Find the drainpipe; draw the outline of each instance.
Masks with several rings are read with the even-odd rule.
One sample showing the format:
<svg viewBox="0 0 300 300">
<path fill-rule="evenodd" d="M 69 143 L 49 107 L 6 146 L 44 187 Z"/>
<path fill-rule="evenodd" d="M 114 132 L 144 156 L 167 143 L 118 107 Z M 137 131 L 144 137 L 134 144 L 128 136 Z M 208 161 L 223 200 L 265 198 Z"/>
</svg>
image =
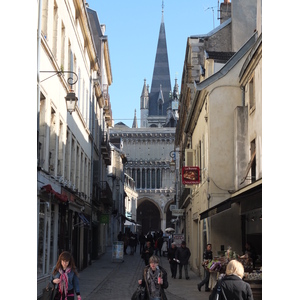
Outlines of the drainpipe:
<svg viewBox="0 0 300 300">
<path fill-rule="evenodd" d="M 39 5 L 38 22 L 37 43 L 37 168 L 39 165 L 39 129 L 40 99 L 40 80 L 39 76 L 40 68 L 40 58 L 41 32 L 41 24 L 42 4 L 42 0 L 39 0 Z M 39 220 L 40 202 L 38 196 L 37 197 L 37 217 L 38 223 L 39 225 Z M 36 249 L 37 257 L 38 259 L 38 251 L 39 231 L 39 226 L 37 226 L 37 249 Z"/>
<path fill-rule="evenodd" d="M 42 0 L 39 0 L 39 6 L 38 23 L 37 42 L 37 167 L 39 164 L 39 126 L 40 108 L 40 58 L 41 38 L 41 28 L 42 8 Z"/>
<path fill-rule="evenodd" d="M 93 244 L 92 224 L 93 216 L 93 170 L 94 166 L 93 162 L 94 152 L 94 135 L 95 137 L 94 128 L 94 96 L 92 96 L 92 86 L 93 80 L 91 76 L 90 78 L 90 84 L 89 91 L 91 107 L 90 112 L 91 128 L 91 155 L 91 170 L 90 189 L 90 197 L 91 209 L 90 228 L 90 235 L 91 233 L 90 242 L 91 240 L 90 247 L 91 247 L 90 252 L 90 259 L 89 264 L 91 265 L 92 264 Z"/>
</svg>

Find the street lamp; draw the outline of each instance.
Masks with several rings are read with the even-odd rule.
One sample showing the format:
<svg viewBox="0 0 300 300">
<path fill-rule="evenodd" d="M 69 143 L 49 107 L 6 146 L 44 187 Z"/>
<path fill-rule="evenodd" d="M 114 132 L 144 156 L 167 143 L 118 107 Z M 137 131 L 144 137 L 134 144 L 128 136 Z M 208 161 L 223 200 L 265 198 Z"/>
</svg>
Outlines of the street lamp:
<svg viewBox="0 0 300 300">
<path fill-rule="evenodd" d="M 76 110 L 76 105 L 78 101 L 78 99 L 75 94 L 74 90 L 72 88 L 73 85 L 77 83 L 78 79 L 78 75 L 75 72 L 71 71 L 63 71 L 59 70 L 61 71 L 39 71 L 42 73 L 56 73 L 52 75 L 41 81 L 42 82 L 56 75 L 60 76 L 64 73 L 74 74 L 76 77 L 75 81 L 72 76 L 67 79 L 68 84 L 70 85 L 70 89 L 65 98 L 67 107 L 67 111 L 71 114 Z"/>
<path fill-rule="evenodd" d="M 74 91 L 72 90 L 70 90 L 70 91 L 65 98 L 66 100 L 67 110 L 71 115 L 76 109 L 76 105 L 78 101 L 78 98 L 76 96 Z"/>
<path fill-rule="evenodd" d="M 173 172 L 176 170 L 176 152 L 180 153 L 183 151 L 178 150 L 174 150 L 170 152 L 169 155 L 172 159 L 172 161 L 170 163 L 170 171 Z"/>
<path fill-rule="evenodd" d="M 176 170 L 175 176 L 175 180 L 176 198 L 176 209 L 180 208 L 179 207 L 179 196 L 178 194 L 180 186 L 179 185 L 179 173 L 177 168 L 176 167 L 177 160 L 176 157 L 176 152 L 178 153 L 182 153 L 183 151 L 178 150 L 174 150 L 170 152 L 169 155 L 172 159 L 172 160 L 170 163 L 170 170 L 171 172 L 175 172 Z M 178 223 L 178 218 L 177 218 L 175 223 L 176 233 L 178 233 L 179 226 Z"/>
</svg>

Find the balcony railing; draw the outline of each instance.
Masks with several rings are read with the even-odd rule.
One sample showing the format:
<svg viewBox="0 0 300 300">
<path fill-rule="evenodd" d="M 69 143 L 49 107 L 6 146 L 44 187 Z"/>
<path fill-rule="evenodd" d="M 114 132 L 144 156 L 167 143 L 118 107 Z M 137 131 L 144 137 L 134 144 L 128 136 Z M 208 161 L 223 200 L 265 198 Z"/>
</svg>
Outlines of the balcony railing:
<svg viewBox="0 0 300 300">
<path fill-rule="evenodd" d="M 102 203 L 105 205 L 111 206 L 113 205 L 113 201 L 112 192 L 108 183 L 109 182 L 103 181 L 98 182 L 100 183 L 95 183 L 93 189 L 93 201 L 96 206 L 100 206 L 101 202 Z"/>
<path fill-rule="evenodd" d="M 111 163 L 111 156 L 109 142 L 109 135 L 106 131 L 102 131 L 101 146 L 101 153 L 105 161 L 106 165 L 110 165 Z"/>
</svg>

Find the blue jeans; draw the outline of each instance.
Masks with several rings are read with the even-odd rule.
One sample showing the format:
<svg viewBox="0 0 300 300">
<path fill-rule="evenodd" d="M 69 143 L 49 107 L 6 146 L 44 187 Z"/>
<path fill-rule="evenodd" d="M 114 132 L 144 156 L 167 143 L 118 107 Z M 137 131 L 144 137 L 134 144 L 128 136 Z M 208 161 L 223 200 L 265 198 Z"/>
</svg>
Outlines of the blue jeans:
<svg viewBox="0 0 300 300">
<path fill-rule="evenodd" d="M 205 283 L 205 288 L 207 291 L 209 283 L 210 273 L 206 268 L 205 270 L 205 278 L 201 281 L 199 285 L 200 285 L 201 288 Z"/>
</svg>

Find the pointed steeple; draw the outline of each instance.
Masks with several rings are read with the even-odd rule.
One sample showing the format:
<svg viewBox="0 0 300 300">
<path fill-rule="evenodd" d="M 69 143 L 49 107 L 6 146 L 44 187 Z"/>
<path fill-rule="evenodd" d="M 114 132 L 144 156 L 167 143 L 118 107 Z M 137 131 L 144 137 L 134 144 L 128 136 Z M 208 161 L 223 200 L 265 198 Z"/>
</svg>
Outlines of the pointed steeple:
<svg viewBox="0 0 300 300">
<path fill-rule="evenodd" d="M 137 119 L 136 114 L 136 110 L 135 108 L 134 118 L 132 126 L 132 128 L 138 128 Z"/>
<path fill-rule="evenodd" d="M 162 92 L 164 96 L 164 99 L 168 99 L 171 88 L 170 74 L 169 67 L 166 37 L 164 19 L 164 5 L 162 5 L 162 16 L 160 28 L 157 48 L 154 68 L 151 87 L 150 91 L 149 102 L 149 116 L 154 115 L 152 116 L 158 115 L 158 110 L 157 101 L 158 95 L 160 92 L 160 86 L 162 86 Z M 168 101 L 165 101 L 163 107 L 162 112 L 164 116 L 167 113 Z"/>
<path fill-rule="evenodd" d="M 140 99 L 140 107 L 141 109 L 145 109 L 148 108 L 148 100 L 149 94 L 148 85 L 146 85 L 146 79 L 144 79 L 144 83 Z"/>
<path fill-rule="evenodd" d="M 179 87 L 177 82 L 177 78 L 175 78 L 175 83 L 173 91 L 173 98 L 179 100 Z"/>
</svg>

